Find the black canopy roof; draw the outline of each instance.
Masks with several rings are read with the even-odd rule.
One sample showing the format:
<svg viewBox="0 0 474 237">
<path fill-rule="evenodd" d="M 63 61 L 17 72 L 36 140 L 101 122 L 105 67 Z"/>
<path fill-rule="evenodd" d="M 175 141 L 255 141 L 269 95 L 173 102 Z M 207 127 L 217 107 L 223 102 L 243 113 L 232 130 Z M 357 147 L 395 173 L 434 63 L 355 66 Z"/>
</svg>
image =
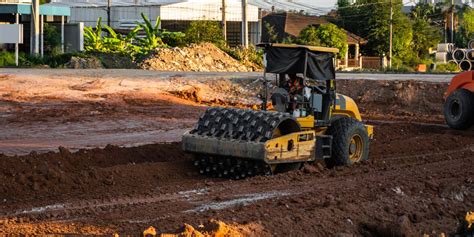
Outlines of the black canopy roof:
<svg viewBox="0 0 474 237">
<path fill-rule="evenodd" d="M 299 45 L 277 44 L 260 44 L 257 46 L 265 48 L 265 56 L 266 64 L 265 69 L 267 73 L 289 74 L 304 73 L 305 69 L 305 60 L 306 62 L 306 76 L 308 79 L 319 80 L 330 80 L 335 79 L 334 57 L 337 52 L 338 54 L 338 49 L 332 48 Z"/>
</svg>

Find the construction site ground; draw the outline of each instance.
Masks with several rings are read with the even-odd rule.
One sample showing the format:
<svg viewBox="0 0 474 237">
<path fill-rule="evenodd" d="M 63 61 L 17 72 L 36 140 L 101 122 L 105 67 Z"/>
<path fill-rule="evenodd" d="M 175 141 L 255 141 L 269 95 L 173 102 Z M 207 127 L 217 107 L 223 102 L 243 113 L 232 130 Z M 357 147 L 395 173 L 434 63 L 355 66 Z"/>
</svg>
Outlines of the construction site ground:
<svg viewBox="0 0 474 237">
<path fill-rule="evenodd" d="M 222 221 L 234 235 L 255 236 L 407 236 L 454 234 L 468 211 L 474 211 L 474 131 L 454 131 L 445 126 L 442 114 L 443 94 L 452 75 L 342 74 L 337 82 L 338 92 L 355 98 L 366 122 L 375 125 L 375 137 L 371 144 L 369 161 L 350 167 L 325 168 L 321 163 L 309 164 L 297 171 L 236 181 L 210 178 L 199 175 L 192 165 L 192 157 L 181 151 L 180 136 L 192 128 L 202 112 L 209 106 L 251 108 L 258 104 L 257 94 L 262 81 L 257 73 L 169 73 L 133 70 L 0 70 L 0 234 L 60 234 L 99 235 L 126 234 L 139 235 L 151 225 L 160 233 L 177 233 L 182 231 L 185 223 L 211 233 L 210 220 Z"/>
</svg>

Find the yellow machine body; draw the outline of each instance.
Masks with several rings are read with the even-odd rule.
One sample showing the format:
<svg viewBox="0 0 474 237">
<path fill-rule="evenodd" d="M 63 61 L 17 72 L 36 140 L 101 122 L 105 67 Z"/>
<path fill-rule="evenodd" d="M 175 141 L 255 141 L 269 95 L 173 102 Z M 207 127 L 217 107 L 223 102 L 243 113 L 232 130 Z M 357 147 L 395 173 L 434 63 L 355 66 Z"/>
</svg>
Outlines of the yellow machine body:
<svg viewBox="0 0 474 237">
<path fill-rule="evenodd" d="M 318 141 L 317 136 L 325 135 L 327 127 L 315 127 L 315 120 L 313 116 L 297 117 L 297 121 L 303 131 L 289 134 L 284 136 L 277 137 L 266 142 L 265 147 L 265 161 L 268 163 L 272 163 L 304 161 L 314 160 L 316 154 L 314 152 Z M 355 118 L 359 121 L 362 121 L 362 119 L 357 105 L 353 99 L 345 95 L 337 94 L 336 105 L 332 107 L 331 116 L 342 116 Z M 371 140 L 373 137 L 373 126 L 369 125 L 365 125 L 366 130 L 369 137 Z M 293 148 L 288 150 L 288 144 L 292 144 Z"/>
</svg>

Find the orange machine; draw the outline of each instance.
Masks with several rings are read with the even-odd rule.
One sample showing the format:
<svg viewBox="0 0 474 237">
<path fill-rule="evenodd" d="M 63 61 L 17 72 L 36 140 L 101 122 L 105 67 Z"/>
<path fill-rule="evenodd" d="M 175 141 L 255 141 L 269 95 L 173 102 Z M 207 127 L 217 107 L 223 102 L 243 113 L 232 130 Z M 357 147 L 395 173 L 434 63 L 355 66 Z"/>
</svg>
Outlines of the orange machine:
<svg viewBox="0 0 474 237">
<path fill-rule="evenodd" d="M 469 71 L 460 74 L 452 78 L 450 85 L 445 93 L 444 113 L 447 124 L 452 128 L 457 129 L 467 129 L 471 127 L 474 123 L 474 71 Z"/>
</svg>

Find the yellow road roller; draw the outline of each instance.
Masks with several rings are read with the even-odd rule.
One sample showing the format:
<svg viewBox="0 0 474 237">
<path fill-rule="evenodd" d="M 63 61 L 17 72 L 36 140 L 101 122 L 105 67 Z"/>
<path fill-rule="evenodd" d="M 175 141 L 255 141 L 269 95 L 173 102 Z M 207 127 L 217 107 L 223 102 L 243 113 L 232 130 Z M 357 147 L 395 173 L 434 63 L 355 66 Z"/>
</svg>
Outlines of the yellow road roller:
<svg viewBox="0 0 474 237">
<path fill-rule="evenodd" d="M 338 49 L 333 48 L 282 44 L 258 44 L 264 51 L 264 70 L 262 87 L 254 89 L 261 92 L 260 96 L 262 100 L 260 110 L 251 110 L 232 108 L 209 107 L 200 117 L 194 129 L 184 134 L 182 138 L 183 151 L 194 154 L 194 164 L 201 174 L 222 178 L 239 179 L 257 175 L 266 175 L 301 168 L 304 163 L 323 160 L 328 167 L 353 164 L 368 159 L 370 142 L 373 137 L 373 126 L 363 124 L 356 102 L 349 97 L 336 93 L 335 60 Z"/>
</svg>

